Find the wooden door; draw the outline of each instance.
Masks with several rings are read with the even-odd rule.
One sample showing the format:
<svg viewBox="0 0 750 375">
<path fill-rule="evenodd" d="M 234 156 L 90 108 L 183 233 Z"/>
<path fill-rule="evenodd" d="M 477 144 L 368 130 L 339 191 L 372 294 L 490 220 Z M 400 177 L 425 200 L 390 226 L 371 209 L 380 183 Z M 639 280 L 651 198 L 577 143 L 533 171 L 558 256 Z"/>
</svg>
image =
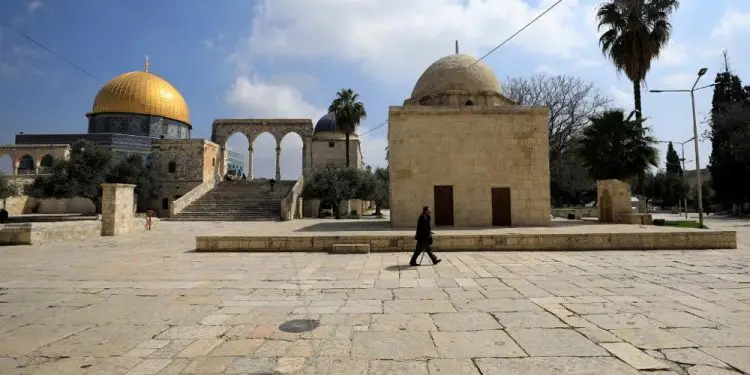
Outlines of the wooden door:
<svg viewBox="0 0 750 375">
<path fill-rule="evenodd" d="M 510 188 L 506 187 L 491 189 L 492 209 L 492 222 L 493 226 L 511 226 L 511 205 Z"/>
<path fill-rule="evenodd" d="M 434 186 L 434 205 L 433 209 L 434 213 L 434 220 L 435 226 L 454 226 L 453 193 L 453 186 Z"/>
</svg>

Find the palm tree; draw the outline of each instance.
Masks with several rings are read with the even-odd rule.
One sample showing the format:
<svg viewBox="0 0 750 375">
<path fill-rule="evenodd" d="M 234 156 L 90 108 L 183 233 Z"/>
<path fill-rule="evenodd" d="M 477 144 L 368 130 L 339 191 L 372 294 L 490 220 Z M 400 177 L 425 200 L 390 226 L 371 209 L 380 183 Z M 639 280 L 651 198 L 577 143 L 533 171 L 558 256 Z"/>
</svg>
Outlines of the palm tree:
<svg viewBox="0 0 750 375">
<path fill-rule="evenodd" d="M 658 151 L 656 147 L 658 140 L 650 134 L 650 129 L 642 125 L 643 121 L 629 121 L 622 110 L 611 110 L 590 118 L 590 124 L 583 130 L 580 142 L 579 152 L 584 165 L 588 170 L 591 177 L 596 180 L 612 179 L 631 180 L 643 175 L 650 166 L 658 167 Z"/>
<path fill-rule="evenodd" d="M 679 0 L 608 0 L 598 8 L 596 15 L 598 22 L 598 30 L 607 29 L 600 37 L 599 41 L 602 51 L 613 63 L 619 73 L 624 72 L 633 84 L 633 89 L 636 114 L 636 121 L 642 121 L 641 95 L 640 88 L 651 66 L 651 62 L 664 50 L 670 38 L 671 31 L 670 16 L 679 6 Z"/>
<path fill-rule="evenodd" d="M 334 114 L 337 128 L 346 135 L 346 143 L 345 147 L 346 157 L 346 166 L 350 168 L 350 136 L 355 132 L 361 121 L 367 116 L 365 108 L 363 103 L 358 101 L 358 94 L 354 93 L 352 89 L 341 89 L 337 94 L 328 109 L 329 112 Z"/>
</svg>

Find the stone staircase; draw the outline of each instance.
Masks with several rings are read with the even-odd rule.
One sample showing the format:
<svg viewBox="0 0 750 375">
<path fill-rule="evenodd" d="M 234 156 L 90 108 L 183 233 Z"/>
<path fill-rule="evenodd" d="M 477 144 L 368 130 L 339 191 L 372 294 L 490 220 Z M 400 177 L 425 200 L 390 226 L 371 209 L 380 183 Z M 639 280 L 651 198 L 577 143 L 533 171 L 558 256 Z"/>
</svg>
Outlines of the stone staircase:
<svg viewBox="0 0 750 375">
<path fill-rule="evenodd" d="M 280 181 L 276 183 L 272 192 L 268 180 L 243 180 L 241 181 L 223 181 L 203 196 L 188 206 L 181 212 L 169 220 L 178 221 L 257 221 L 280 220 L 280 203 L 297 181 Z"/>
</svg>

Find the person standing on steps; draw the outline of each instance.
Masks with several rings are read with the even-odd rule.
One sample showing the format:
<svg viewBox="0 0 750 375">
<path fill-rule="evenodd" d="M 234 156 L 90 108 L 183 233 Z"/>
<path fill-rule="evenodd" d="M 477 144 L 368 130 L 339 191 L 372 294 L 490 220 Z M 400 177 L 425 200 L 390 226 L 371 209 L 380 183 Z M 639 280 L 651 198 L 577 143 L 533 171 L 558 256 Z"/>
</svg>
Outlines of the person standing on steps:
<svg viewBox="0 0 750 375">
<path fill-rule="evenodd" d="M 270 186 L 270 190 L 273 191 L 274 189 L 275 181 L 272 177 L 269 182 Z"/>
<path fill-rule="evenodd" d="M 433 264 L 436 265 L 442 261 L 435 256 L 431 250 L 431 246 L 433 241 L 433 234 L 431 230 L 431 211 L 429 206 L 425 206 L 418 220 L 415 237 L 416 243 L 416 247 L 409 264 L 411 266 L 418 266 L 418 257 L 423 251 L 427 253 Z"/>
</svg>

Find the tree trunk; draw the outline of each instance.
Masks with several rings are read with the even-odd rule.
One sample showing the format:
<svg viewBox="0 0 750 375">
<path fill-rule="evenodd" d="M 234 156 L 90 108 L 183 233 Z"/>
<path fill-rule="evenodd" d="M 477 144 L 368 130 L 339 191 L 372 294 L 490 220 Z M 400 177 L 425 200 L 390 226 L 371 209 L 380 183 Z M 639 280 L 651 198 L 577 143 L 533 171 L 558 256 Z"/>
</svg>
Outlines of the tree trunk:
<svg viewBox="0 0 750 375">
<path fill-rule="evenodd" d="M 636 121 L 640 122 L 642 120 L 641 97 L 641 90 L 640 82 L 638 81 L 633 81 L 633 86 L 634 102 L 635 108 L 637 111 L 635 114 Z"/>
<path fill-rule="evenodd" d="M 347 132 L 345 138 L 345 142 L 346 142 L 345 146 L 346 158 L 346 165 L 348 169 L 350 166 L 350 134 L 351 133 Z"/>
<path fill-rule="evenodd" d="M 334 202 L 336 203 L 332 203 L 332 205 L 334 212 L 334 218 L 337 219 L 341 219 L 340 208 L 340 203 L 338 202 Z"/>
<path fill-rule="evenodd" d="M 375 215 L 376 217 L 380 217 L 382 216 L 381 211 L 381 204 L 376 202 L 375 203 Z"/>
</svg>

